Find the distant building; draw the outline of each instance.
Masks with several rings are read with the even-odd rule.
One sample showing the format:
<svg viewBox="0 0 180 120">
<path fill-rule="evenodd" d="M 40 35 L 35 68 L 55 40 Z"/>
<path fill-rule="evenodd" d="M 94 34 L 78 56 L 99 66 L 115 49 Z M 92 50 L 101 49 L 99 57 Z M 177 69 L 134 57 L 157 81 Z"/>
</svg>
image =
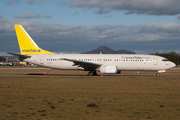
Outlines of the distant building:
<svg viewBox="0 0 180 120">
<path fill-rule="evenodd" d="M 23 61 L 19 61 L 19 65 L 21 65 L 26 66 L 27 64 L 27 62 Z"/>
<path fill-rule="evenodd" d="M 6 63 L 10 62 L 9 61 L 9 58 L 7 56 L 6 58 Z"/>
<path fill-rule="evenodd" d="M 0 65 L 7 66 L 7 65 L 12 66 L 13 64 L 9 62 L 8 63 L 4 62 L 0 62 Z"/>
<path fill-rule="evenodd" d="M 18 61 L 9 61 L 9 57 L 4 58 L 0 56 L 0 61 L 1 59 L 0 65 L 7 66 L 13 66 L 18 64 L 20 62 Z M 2 62 L 2 60 L 3 60 L 3 61 Z"/>
</svg>

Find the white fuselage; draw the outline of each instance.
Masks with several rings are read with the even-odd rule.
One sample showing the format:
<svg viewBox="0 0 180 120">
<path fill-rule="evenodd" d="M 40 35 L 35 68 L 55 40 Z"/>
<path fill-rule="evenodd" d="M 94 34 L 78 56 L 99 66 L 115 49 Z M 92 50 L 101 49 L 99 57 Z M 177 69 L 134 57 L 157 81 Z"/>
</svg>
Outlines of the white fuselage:
<svg viewBox="0 0 180 120">
<path fill-rule="evenodd" d="M 63 60 L 61 59 L 64 58 L 76 60 L 99 64 L 104 65 L 110 65 L 117 66 L 117 69 L 121 71 L 126 70 L 124 71 L 132 70 L 136 70 L 141 71 L 145 70 L 156 71 L 160 71 L 164 70 L 169 69 L 175 66 L 175 64 L 174 63 L 167 60 L 166 58 L 158 56 L 152 55 L 147 55 L 129 54 L 42 54 L 38 55 L 31 55 L 31 58 L 28 58 L 24 60 L 24 61 L 39 65 L 46 67 L 57 69 L 68 70 L 78 70 L 82 69 L 77 66 L 73 66 L 74 63 L 69 61 Z"/>
</svg>

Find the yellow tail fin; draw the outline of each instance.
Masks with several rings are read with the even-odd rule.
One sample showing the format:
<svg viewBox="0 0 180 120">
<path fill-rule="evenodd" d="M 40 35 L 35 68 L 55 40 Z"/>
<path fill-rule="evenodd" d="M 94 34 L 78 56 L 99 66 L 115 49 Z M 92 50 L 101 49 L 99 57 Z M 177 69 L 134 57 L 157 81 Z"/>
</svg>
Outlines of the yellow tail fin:
<svg viewBox="0 0 180 120">
<path fill-rule="evenodd" d="M 38 46 L 29 35 L 24 29 L 21 25 L 14 25 L 15 27 L 15 29 L 18 41 L 21 54 L 24 55 L 39 54 L 55 54 L 52 52 L 50 52 L 42 49 L 38 47 Z"/>
</svg>

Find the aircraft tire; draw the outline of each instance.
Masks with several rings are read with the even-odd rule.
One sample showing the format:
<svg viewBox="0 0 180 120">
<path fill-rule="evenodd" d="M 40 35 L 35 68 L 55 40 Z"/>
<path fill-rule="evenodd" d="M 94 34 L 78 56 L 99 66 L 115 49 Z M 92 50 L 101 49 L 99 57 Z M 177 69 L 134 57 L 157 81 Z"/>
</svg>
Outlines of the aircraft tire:
<svg viewBox="0 0 180 120">
<path fill-rule="evenodd" d="M 97 75 L 96 71 L 90 71 L 88 74 L 88 76 L 96 76 Z"/>
</svg>

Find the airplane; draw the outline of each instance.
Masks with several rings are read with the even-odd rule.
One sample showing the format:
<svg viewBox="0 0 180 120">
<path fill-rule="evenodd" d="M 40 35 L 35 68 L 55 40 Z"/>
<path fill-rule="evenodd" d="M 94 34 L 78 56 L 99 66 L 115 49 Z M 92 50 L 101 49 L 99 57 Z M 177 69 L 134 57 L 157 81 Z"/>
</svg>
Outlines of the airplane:
<svg viewBox="0 0 180 120">
<path fill-rule="evenodd" d="M 17 24 L 18 25 L 14 25 L 21 54 L 7 52 L 9 54 L 20 57 L 19 58 L 19 59 L 27 62 L 42 66 L 49 68 L 64 70 L 72 70 L 89 71 L 88 75 L 91 76 L 97 75 L 97 71 L 98 71 L 102 74 L 120 74 L 122 70 L 123 71 L 157 71 L 157 72 L 156 76 L 160 76 L 160 73 L 166 72 L 166 70 L 176 66 L 174 63 L 163 57 L 158 56 L 154 55 L 131 54 L 101 54 L 103 53 L 97 54 L 56 54 L 53 52 L 48 51 L 40 48 L 29 35 L 22 26 Z"/>
</svg>

